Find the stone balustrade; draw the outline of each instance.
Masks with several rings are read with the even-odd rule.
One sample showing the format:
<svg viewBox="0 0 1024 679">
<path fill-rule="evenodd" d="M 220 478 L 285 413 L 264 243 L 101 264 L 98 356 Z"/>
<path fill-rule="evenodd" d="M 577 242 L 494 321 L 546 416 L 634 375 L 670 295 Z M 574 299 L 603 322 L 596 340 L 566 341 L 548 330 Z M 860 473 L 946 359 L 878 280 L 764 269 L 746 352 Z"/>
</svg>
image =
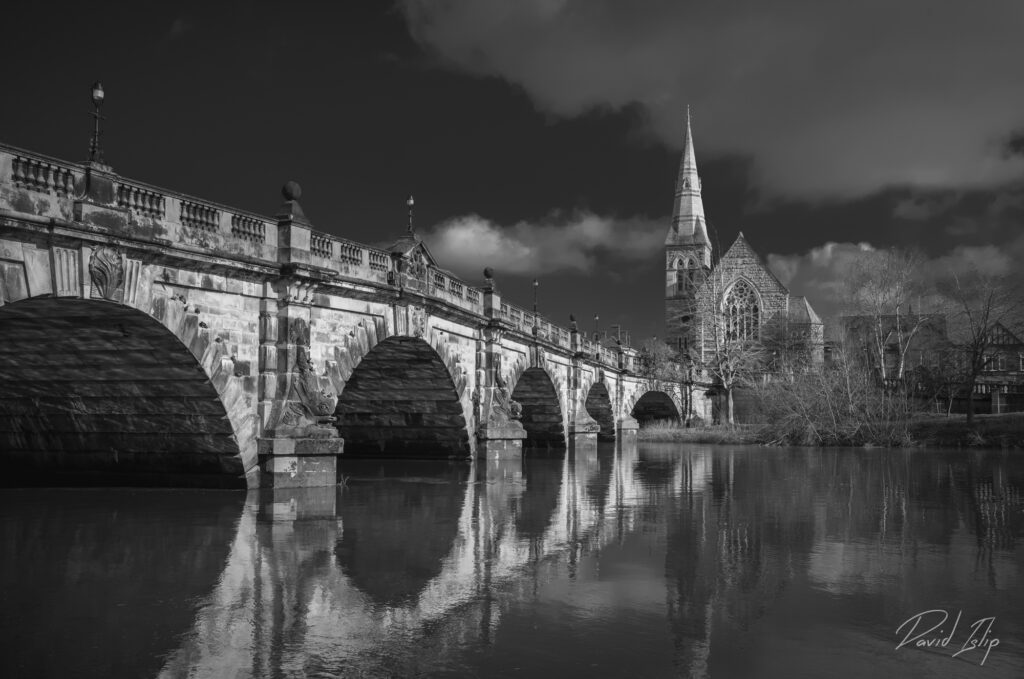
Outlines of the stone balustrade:
<svg viewBox="0 0 1024 679">
<path fill-rule="evenodd" d="M 235 238 L 262 243 L 266 241 L 266 233 L 273 226 L 272 222 L 241 214 L 231 214 L 231 233 Z"/>
<path fill-rule="evenodd" d="M 75 185 L 80 173 L 76 174 L 75 169 L 63 163 L 34 154 L 12 153 L 10 159 L 10 174 L 12 181 L 15 185 L 44 193 L 54 193 L 60 195 L 72 195 Z"/>
<path fill-rule="evenodd" d="M 166 202 L 165 197 L 156 192 L 127 182 L 119 182 L 117 189 L 117 202 L 119 206 L 155 219 L 161 219 L 165 217 L 166 211 Z"/>
<path fill-rule="evenodd" d="M 10 185 L 34 194 L 49 196 L 54 201 L 38 201 L 40 217 L 81 219 L 81 211 L 75 209 L 80 202 L 97 203 L 90 195 L 89 172 L 109 176 L 112 183 L 111 195 L 105 204 L 98 200 L 96 210 L 102 210 L 105 205 L 126 215 L 125 231 L 135 238 L 150 232 L 138 227 L 159 227 L 151 233 L 163 240 L 191 245 L 201 242 L 208 247 L 223 247 L 225 256 L 244 254 L 276 266 L 277 222 L 271 219 L 118 176 L 105 166 L 86 163 L 72 163 L 0 144 L 0 186 Z M 311 229 L 308 244 L 310 261 L 320 267 L 337 271 L 339 280 L 349 279 L 396 287 L 400 282 L 394 275 L 391 253 Z M 418 291 L 475 314 L 484 316 L 483 291 L 444 271 L 430 268 Z M 522 334 L 533 335 L 535 325 L 538 339 L 566 349 L 572 349 L 570 331 L 526 310 L 502 301 L 499 316 Z M 620 360 L 620 351 L 602 347 L 580 335 L 579 349 L 604 365 L 615 367 L 636 366 L 635 358 Z M 636 353 L 631 349 L 622 349 L 627 354 Z M 23 205 L 19 203 L 17 211 L 24 212 Z"/>
</svg>

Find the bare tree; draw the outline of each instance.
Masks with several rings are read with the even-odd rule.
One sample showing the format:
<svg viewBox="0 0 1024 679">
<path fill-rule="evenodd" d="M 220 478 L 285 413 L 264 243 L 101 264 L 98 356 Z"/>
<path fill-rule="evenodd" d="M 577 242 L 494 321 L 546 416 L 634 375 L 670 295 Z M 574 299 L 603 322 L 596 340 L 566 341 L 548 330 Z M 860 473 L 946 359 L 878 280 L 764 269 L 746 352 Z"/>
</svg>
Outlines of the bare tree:
<svg viewBox="0 0 1024 679">
<path fill-rule="evenodd" d="M 1022 328 L 1022 299 L 1019 283 L 1008 277 L 974 269 L 962 274 L 954 273 L 947 279 L 940 282 L 940 290 L 945 297 L 949 315 L 949 340 L 957 359 L 956 366 L 962 389 L 967 395 L 967 422 L 970 427 L 974 421 L 974 393 L 980 377 L 995 357 L 992 352 L 1001 329 L 1020 335 Z"/>
<path fill-rule="evenodd" d="M 764 351 L 765 368 L 768 372 L 781 376 L 791 376 L 795 373 L 814 366 L 814 353 L 815 339 L 811 325 L 806 318 L 792 311 L 779 312 L 761 327 L 761 341 Z"/>
<path fill-rule="evenodd" d="M 933 291 L 926 282 L 925 259 L 920 253 L 894 249 L 864 252 L 852 266 L 848 281 L 848 324 L 845 330 L 869 358 L 883 384 L 887 386 L 898 385 L 903 379 L 907 364 L 907 355 L 915 339 L 929 321 L 929 316 L 922 313 L 921 307 L 924 301 L 933 297 Z M 894 351 L 895 359 L 891 366 L 888 356 Z M 917 313 L 912 312 L 916 303 Z"/>
</svg>

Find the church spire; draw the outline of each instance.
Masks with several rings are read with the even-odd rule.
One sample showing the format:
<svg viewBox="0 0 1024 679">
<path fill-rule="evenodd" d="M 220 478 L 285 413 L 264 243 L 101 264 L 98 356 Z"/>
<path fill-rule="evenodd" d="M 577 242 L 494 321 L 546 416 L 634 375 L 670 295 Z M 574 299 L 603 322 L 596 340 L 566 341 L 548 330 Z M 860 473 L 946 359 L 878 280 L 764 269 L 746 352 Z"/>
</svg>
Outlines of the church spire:
<svg viewBox="0 0 1024 679">
<path fill-rule="evenodd" d="M 672 227 L 666 240 L 666 245 L 710 245 L 706 228 L 704 210 L 701 194 L 701 187 L 694 150 L 690 110 L 688 105 L 684 147 L 679 169 L 675 194 Z"/>
<path fill-rule="evenodd" d="M 676 189 L 677 197 L 683 188 L 693 187 L 699 192 L 700 189 L 692 137 L 691 120 L 690 108 L 688 104 L 687 108 L 686 129 L 684 141 L 684 150 L 680 165 L 679 173 Z"/>
</svg>

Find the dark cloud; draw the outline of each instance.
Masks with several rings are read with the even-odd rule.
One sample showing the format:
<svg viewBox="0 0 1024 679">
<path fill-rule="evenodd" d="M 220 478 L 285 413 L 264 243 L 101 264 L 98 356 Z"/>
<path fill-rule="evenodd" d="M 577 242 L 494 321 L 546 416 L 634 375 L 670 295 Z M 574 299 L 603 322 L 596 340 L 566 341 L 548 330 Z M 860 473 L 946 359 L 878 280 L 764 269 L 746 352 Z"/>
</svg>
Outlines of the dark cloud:
<svg viewBox="0 0 1024 679">
<path fill-rule="evenodd" d="M 1007 137 L 1004 146 L 1004 157 L 1024 156 L 1024 130 L 1016 130 Z"/>
<path fill-rule="evenodd" d="M 1019 148 L 1018 136 L 1007 146 L 1000 141 L 1024 123 L 1024 88 L 1020 87 L 1019 63 L 1024 63 L 1024 42 L 1020 38 L 1024 7 L 1018 0 L 993 0 L 983 3 L 937 3 L 930 0 L 867 0 L 858 3 L 805 0 L 724 3 L 657 1 L 623 3 L 612 0 L 451 0 L 441 3 L 424 0 L 404 0 L 401 5 L 413 36 L 445 64 L 460 71 L 501 78 L 523 88 L 541 111 L 568 118 L 601 107 L 614 110 L 638 103 L 648 111 L 648 132 L 667 144 L 679 144 L 686 103 L 694 106 L 698 151 L 753 155 L 756 184 L 771 192 L 807 198 L 861 196 L 892 186 L 945 187 L 994 187 L 1024 174 L 1024 155 L 1004 151 Z"/>
</svg>

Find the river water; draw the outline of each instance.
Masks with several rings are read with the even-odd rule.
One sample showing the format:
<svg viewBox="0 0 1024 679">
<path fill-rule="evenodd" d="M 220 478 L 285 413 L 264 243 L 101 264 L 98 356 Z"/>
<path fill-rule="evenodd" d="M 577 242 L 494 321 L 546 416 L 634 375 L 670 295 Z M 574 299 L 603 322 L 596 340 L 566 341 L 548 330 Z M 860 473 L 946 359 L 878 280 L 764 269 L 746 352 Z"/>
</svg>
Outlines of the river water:
<svg viewBox="0 0 1024 679">
<path fill-rule="evenodd" d="M 612 445 L 503 464 L 345 460 L 343 487 L 291 493 L 109 489 L 0 490 L 0 677 L 483 677 L 1024 677 L 1024 456 L 1019 452 L 776 449 L 642 443 L 617 449 Z"/>
</svg>

